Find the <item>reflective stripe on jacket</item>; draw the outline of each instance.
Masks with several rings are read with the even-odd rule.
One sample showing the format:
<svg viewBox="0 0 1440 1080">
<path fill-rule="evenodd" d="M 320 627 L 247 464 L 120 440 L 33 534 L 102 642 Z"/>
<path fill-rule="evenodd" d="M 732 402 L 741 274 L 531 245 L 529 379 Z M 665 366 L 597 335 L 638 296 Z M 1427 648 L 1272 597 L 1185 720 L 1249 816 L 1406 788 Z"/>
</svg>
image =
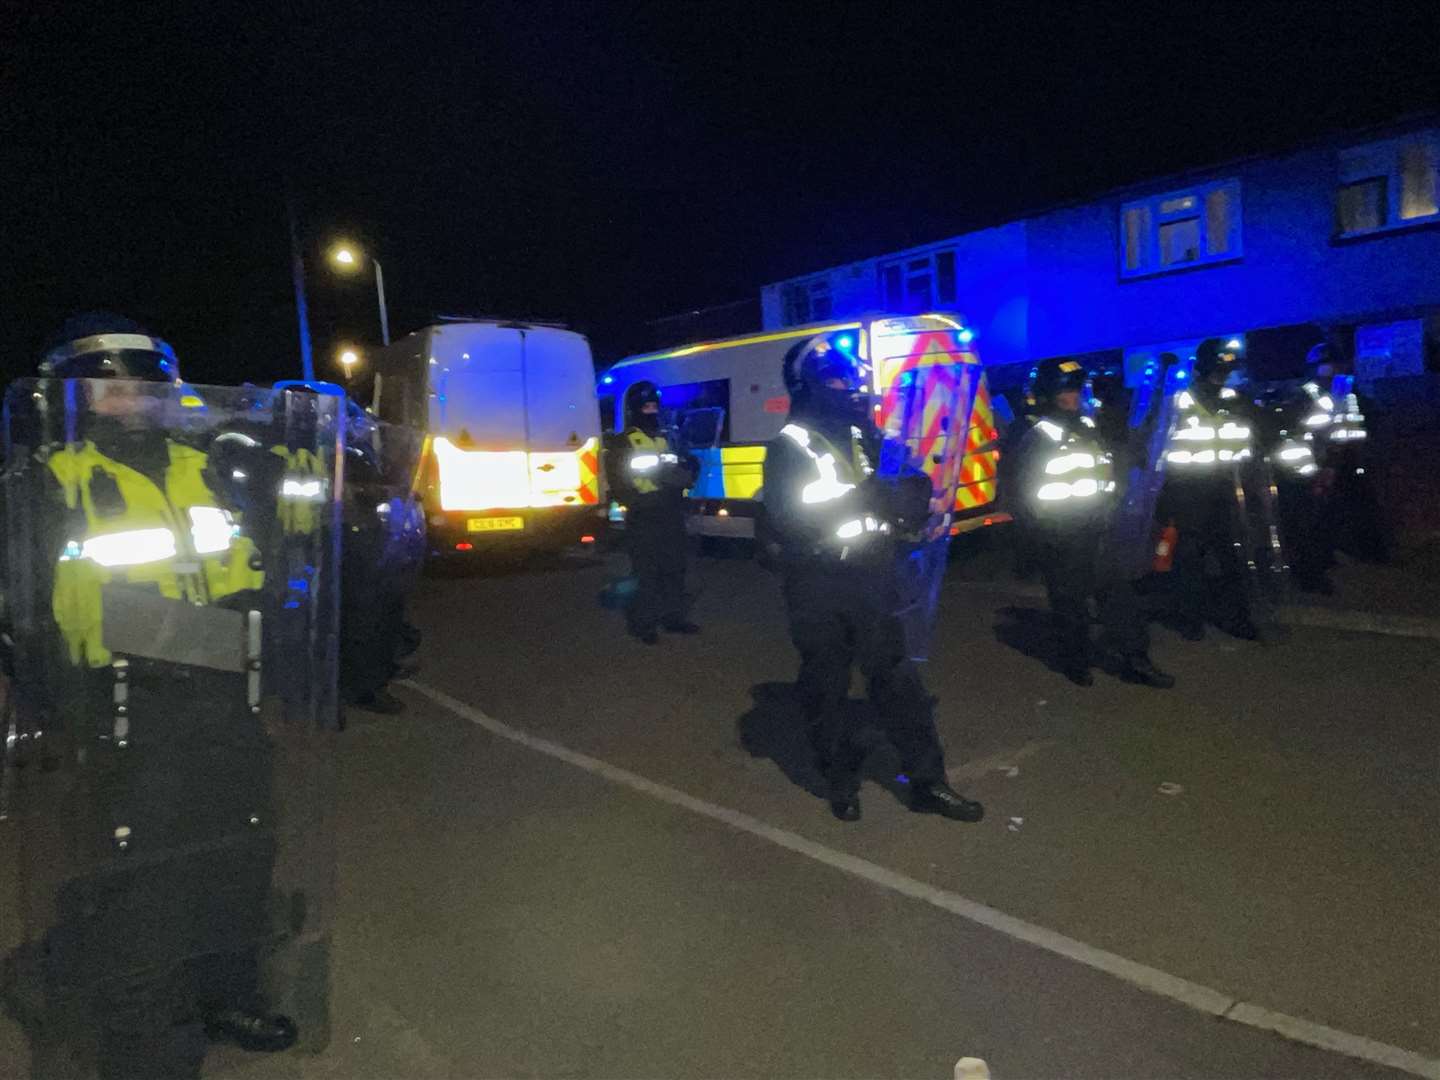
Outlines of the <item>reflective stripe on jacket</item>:
<svg viewBox="0 0 1440 1080">
<path fill-rule="evenodd" d="M 1182 474 L 1194 475 L 1214 472 L 1251 456 L 1252 429 L 1249 420 L 1233 408 L 1238 405 L 1238 394 L 1231 388 L 1221 388 L 1217 406 L 1213 409 L 1207 407 L 1196 393 L 1182 389 L 1175 396 L 1176 423 L 1165 448 L 1166 469 Z"/>
<path fill-rule="evenodd" d="M 1115 485 L 1110 455 L 1101 446 L 1093 421 L 1086 416 L 1069 420 L 1041 417 L 1028 435 L 1023 453 L 1026 459 L 1024 496 L 1030 513 L 1042 518 L 1091 512 L 1105 507 L 1113 496 Z"/>
</svg>

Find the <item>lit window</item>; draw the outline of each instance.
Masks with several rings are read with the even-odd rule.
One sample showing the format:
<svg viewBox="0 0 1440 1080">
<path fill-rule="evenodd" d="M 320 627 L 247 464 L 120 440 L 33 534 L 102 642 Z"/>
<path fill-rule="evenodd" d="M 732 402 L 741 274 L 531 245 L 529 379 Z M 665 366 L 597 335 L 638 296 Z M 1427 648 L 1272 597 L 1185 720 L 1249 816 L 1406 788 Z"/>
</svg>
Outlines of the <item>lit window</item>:
<svg viewBox="0 0 1440 1080">
<path fill-rule="evenodd" d="M 1437 164 L 1440 160 L 1440 132 L 1433 131 L 1348 149 L 1340 154 L 1336 204 L 1337 231 L 1341 237 L 1370 233 L 1440 218 L 1440 205 L 1437 201 Z"/>
<path fill-rule="evenodd" d="M 1400 219 L 1407 220 L 1432 216 L 1440 212 L 1436 199 L 1436 168 L 1429 147 L 1422 145 L 1409 145 L 1401 150 L 1401 202 Z"/>
<path fill-rule="evenodd" d="M 1126 204 L 1122 207 L 1120 222 L 1121 276 L 1141 276 L 1203 263 L 1238 258 L 1241 254 L 1241 224 L 1238 182 L 1232 180 L 1203 185 L 1189 191 L 1173 192 Z"/>
</svg>

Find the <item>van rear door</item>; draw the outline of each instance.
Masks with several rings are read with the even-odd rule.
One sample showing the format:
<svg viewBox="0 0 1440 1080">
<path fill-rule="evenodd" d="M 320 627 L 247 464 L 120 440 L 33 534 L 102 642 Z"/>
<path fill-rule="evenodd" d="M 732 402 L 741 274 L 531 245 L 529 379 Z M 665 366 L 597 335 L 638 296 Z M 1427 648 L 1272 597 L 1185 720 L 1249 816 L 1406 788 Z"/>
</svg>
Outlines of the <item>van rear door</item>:
<svg viewBox="0 0 1440 1080">
<path fill-rule="evenodd" d="M 595 393 L 595 370 L 586 338 L 571 332 L 545 328 L 526 331 L 523 346 L 525 373 L 527 429 L 533 506 L 585 505 L 598 502 L 598 466 L 600 419 Z"/>
</svg>

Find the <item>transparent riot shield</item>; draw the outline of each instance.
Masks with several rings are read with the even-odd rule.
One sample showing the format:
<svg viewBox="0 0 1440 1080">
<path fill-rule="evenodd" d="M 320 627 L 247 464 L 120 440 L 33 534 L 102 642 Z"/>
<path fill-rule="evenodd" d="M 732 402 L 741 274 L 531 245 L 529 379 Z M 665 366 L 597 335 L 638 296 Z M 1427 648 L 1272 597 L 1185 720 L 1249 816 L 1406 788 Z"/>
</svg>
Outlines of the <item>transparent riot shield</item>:
<svg viewBox="0 0 1440 1080">
<path fill-rule="evenodd" d="M 900 488 L 929 486 L 929 516 L 915 524 L 898 552 L 896 568 L 897 608 L 911 658 L 920 662 L 928 658 L 941 586 L 947 564 L 951 522 L 962 474 L 972 409 L 982 372 L 978 358 L 955 330 L 921 330 L 885 338 L 876 335 L 876 378 L 884 388 L 876 415 L 882 440 L 878 476 Z"/>
<path fill-rule="evenodd" d="M 395 654 L 418 647 L 418 640 L 406 617 L 406 602 L 417 583 L 427 551 L 426 522 L 417 482 L 424 437 L 416 429 L 378 422 L 354 406 L 347 434 L 345 485 L 342 513 L 345 530 L 346 556 L 341 577 L 342 596 L 340 681 L 345 693 L 358 696 L 381 689 L 388 682 Z"/>
<path fill-rule="evenodd" d="M 1134 446 L 1127 471 L 1121 479 L 1122 492 L 1104 548 L 1106 573 L 1119 580 L 1136 580 L 1151 570 L 1154 558 L 1156 531 L 1156 512 L 1166 473 L 1165 453 L 1176 422 L 1178 397 L 1188 386 L 1190 371 L 1186 364 L 1173 364 L 1164 369 L 1155 364 L 1147 367 L 1132 399 L 1128 436 Z"/>
<path fill-rule="evenodd" d="M 328 958 L 334 894 L 333 809 L 341 475 L 345 441 L 344 399 L 324 393 L 173 385 L 124 380 L 38 380 L 12 384 L 5 398 L 6 615 L 13 669 L 3 815 L 15 839 L 16 864 L 0 868 L 17 882 L 19 932 L 5 956 L 7 1005 L 28 1033 L 37 1074 L 64 1060 L 76 1075 L 143 1073 L 134 1055 L 163 1053 L 165 1031 L 192 1029 L 218 1009 L 245 1008 L 290 1017 L 302 1047 L 318 1049 L 328 1040 Z"/>
</svg>

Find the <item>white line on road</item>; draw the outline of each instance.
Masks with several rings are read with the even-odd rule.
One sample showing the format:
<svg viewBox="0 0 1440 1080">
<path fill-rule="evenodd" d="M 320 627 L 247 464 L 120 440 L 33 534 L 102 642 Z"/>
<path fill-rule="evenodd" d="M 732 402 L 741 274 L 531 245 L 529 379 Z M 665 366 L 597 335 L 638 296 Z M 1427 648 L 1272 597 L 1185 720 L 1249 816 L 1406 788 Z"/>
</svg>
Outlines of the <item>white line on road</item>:
<svg viewBox="0 0 1440 1080">
<path fill-rule="evenodd" d="M 1282 1035 L 1292 1040 L 1411 1073 L 1429 1080 L 1440 1080 L 1440 1060 L 1239 1000 L 1230 995 L 1087 944 L 871 862 L 821 844 L 738 811 L 709 802 L 491 718 L 482 711 L 422 682 L 401 682 L 462 719 L 508 741 L 560 760 L 611 782 L 765 840 L 837 870 L 926 903 L 1003 934 L 1109 974 L 1150 993 L 1170 999 L 1207 1014 Z"/>
</svg>

